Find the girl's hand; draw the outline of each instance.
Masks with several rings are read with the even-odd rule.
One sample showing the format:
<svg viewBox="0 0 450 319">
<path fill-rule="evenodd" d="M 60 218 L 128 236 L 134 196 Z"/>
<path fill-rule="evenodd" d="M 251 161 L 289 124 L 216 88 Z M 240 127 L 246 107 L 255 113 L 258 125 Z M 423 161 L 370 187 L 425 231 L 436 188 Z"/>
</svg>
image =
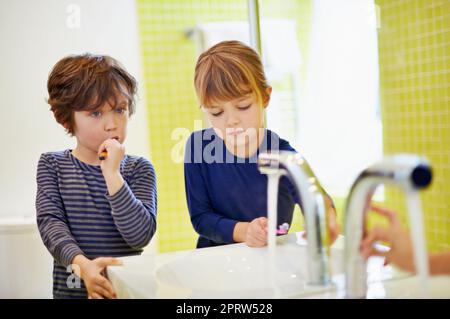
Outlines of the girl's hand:
<svg viewBox="0 0 450 319">
<path fill-rule="evenodd" d="M 335 208 L 331 199 L 327 195 L 325 198 L 325 202 L 327 206 L 327 210 L 328 220 L 327 222 L 329 238 L 329 245 L 331 245 L 334 243 L 338 236 L 340 231 L 339 225 L 337 221 L 337 217 Z M 307 240 L 307 234 L 306 229 L 303 234 L 303 238 Z"/>
<path fill-rule="evenodd" d="M 340 230 L 339 227 L 337 220 L 337 216 L 335 207 L 333 202 L 330 196 L 326 194 L 325 198 L 325 202 L 328 219 L 327 221 L 329 240 L 329 244 L 331 245 L 334 243 L 338 236 Z"/>
<path fill-rule="evenodd" d="M 105 140 L 99 147 L 98 150 L 98 156 L 105 150 L 107 151 L 107 155 L 105 159 L 101 161 L 100 167 L 105 178 L 109 176 L 120 174 L 120 164 L 125 154 L 125 148 L 120 142 L 113 138 Z"/>
<path fill-rule="evenodd" d="M 251 221 L 248 225 L 246 233 L 245 240 L 246 244 L 251 247 L 262 247 L 267 245 L 268 235 L 268 221 L 266 217 L 260 217 Z"/>
</svg>

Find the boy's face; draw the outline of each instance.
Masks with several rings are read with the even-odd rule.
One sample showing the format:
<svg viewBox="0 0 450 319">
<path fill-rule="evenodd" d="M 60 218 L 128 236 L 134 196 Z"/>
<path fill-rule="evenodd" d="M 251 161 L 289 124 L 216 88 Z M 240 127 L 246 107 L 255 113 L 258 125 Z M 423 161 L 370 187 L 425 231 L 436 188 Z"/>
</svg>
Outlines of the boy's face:
<svg viewBox="0 0 450 319">
<path fill-rule="evenodd" d="M 230 101 L 219 102 L 215 105 L 205 109 L 208 119 L 215 131 L 217 135 L 223 139 L 227 145 L 234 147 L 244 147 L 254 140 L 258 138 L 259 129 L 264 127 L 264 108 L 268 105 L 261 106 L 254 95 L 250 95 Z"/>
<path fill-rule="evenodd" d="M 125 142 L 127 131 L 127 127 L 129 115 L 128 110 L 128 100 L 124 97 L 118 97 L 118 103 L 115 109 L 112 108 L 109 103 L 104 103 L 98 110 L 92 111 L 82 111 L 74 112 L 74 130 L 78 145 L 93 152 L 97 153 L 100 146 L 104 141 L 110 138 L 115 138 L 121 143 Z"/>
</svg>

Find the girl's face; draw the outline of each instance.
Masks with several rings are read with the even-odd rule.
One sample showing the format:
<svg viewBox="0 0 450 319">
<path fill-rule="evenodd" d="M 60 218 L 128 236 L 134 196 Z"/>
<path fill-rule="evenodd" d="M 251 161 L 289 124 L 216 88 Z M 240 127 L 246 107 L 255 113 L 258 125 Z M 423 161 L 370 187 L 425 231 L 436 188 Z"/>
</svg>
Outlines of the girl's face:
<svg viewBox="0 0 450 319">
<path fill-rule="evenodd" d="M 244 149 L 250 145 L 258 141 L 259 137 L 259 132 L 264 126 L 264 108 L 268 106 L 268 101 L 263 105 L 258 104 L 256 97 L 253 95 L 249 95 L 233 100 L 220 102 L 212 106 L 205 109 L 209 121 L 218 136 L 222 138 L 227 146 L 233 149 Z"/>
</svg>

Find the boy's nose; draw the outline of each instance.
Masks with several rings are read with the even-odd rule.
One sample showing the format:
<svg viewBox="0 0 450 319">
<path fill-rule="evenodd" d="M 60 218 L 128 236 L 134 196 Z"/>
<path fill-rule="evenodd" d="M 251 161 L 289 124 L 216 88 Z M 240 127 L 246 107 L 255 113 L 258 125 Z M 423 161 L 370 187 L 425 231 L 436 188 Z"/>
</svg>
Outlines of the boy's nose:
<svg viewBox="0 0 450 319">
<path fill-rule="evenodd" d="M 117 124 L 114 118 L 115 117 L 112 117 L 108 118 L 105 124 L 105 130 L 108 131 L 115 130 L 117 128 Z"/>
</svg>

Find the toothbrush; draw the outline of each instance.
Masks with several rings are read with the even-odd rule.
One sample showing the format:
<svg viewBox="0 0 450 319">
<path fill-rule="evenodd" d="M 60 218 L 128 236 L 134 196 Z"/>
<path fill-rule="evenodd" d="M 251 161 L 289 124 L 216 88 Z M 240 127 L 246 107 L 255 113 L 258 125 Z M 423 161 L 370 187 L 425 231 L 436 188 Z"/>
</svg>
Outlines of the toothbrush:
<svg viewBox="0 0 450 319">
<path fill-rule="evenodd" d="M 101 152 L 99 156 L 99 160 L 104 160 L 106 159 L 108 154 L 106 150 L 105 150 Z"/>
<path fill-rule="evenodd" d="M 99 160 L 105 160 L 107 157 L 108 153 L 106 149 L 102 151 L 99 156 Z M 114 139 L 118 141 L 119 141 L 119 137 L 116 136 L 116 137 L 111 138 Z"/>
<path fill-rule="evenodd" d="M 277 235 L 284 235 L 288 233 L 289 228 L 289 224 L 287 223 L 283 223 L 283 224 L 279 226 L 276 232 Z"/>
</svg>

